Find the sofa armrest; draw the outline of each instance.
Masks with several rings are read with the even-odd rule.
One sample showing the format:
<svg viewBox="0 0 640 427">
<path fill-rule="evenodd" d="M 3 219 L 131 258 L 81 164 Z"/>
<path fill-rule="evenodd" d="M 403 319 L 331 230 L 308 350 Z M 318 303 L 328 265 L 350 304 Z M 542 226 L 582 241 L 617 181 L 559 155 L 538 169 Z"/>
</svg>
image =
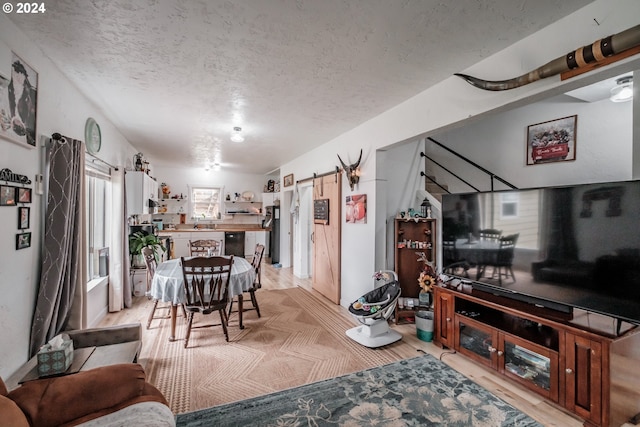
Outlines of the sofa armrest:
<svg viewBox="0 0 640 427">
<path fill-rule="evenodd" d="M 141 341 L 142 335 L 142 331 L 140 323 L 129 324 L 80 330 L 63 331 L 73 339 L 74 348 L 80 348 L 94 346 L 96 347 L 133 341 Z"/>
<path fill-rule="evenodd" d="M 138 364 L 121 364 L 102 367 L 65 376 L 29 381 L 9 393 L 8 397 L 16 403 L 28 418 L 31 425 L 46 426 L 60 426 L 78 419 L 90 419 L 121 408 L 141 400 L 156 400 L 166 404 L 166 401 L 158 391 L 146 382 L 146 378 L 143 368 Z"/>
</svg>

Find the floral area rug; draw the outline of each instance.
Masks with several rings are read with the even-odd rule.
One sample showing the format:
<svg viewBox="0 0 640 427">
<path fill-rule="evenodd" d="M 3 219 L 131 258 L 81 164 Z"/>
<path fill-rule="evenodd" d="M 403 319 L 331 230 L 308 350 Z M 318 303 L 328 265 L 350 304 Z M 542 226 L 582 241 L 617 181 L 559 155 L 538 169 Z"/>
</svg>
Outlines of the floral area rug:
<svg viewBox="0 0 640 427">
<path fill-rule="evenodd" d="M 536 421 L 490 393 L 467 378 L 430 355 L 425 355 L 282 391 L 242 401 L 177 415 L 176 422 L 178 427 L 215 426 L 440 426 L 542 426 Z"/>
</svg>

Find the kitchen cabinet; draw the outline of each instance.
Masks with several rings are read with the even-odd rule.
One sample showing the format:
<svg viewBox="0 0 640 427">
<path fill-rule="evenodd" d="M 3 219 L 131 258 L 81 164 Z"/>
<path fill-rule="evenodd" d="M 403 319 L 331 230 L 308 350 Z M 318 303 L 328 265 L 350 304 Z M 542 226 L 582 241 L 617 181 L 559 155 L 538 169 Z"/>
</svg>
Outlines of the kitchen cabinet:
<svg viewBox="0 0 640 427">
<path fill-rule="evenodd" d="M 245 234 L 245 243 L 244 247 L 245 257 L 250 257 L 254 254 L 256 245 L 256 236 L 257 232 L 253 231 L 246 231 Z"/>
<path fill-rule="evenodd" d="M 125 174 L 127 206 L 128 215 L 143 214 L 149 214 L 156 213 L 156 208 L 158 201 L 158 194 L 159 184 L 152 178 L 144 172 L 136 171 L 129 171 Z M 155 206 L 150 206 L 150 204 Z"/>
<path fill-rule="evenodd" d="M 173 241 L 173 251 L 172 258 L 186 257 L 190 255 L 189 242 L 191 238 L 191 232 L 178 232 L 174 233 L 170 233 Z"/>
<path fill-rule="evenodd" d="M 640 392 L 637 388 L 640 378 L 637 367 L 640 362 L 640 327 L 631 325 L 624 326 L 606 317 L 576 309 L 570 315 L 473 288 L 469 283 L 452 287 L 437 286 L 434 291 L 434 343 L 450 348 L 516 382 L 558 405 L 562 406 L 585 420 L 585 426 L 620 426 L 640 412 Z"/>
<path fill-rule="evenodd" d="M 172 258 L 186 257 L 190 256 L 190 241 L 201 240 L 218 240 L 222 246 L 221 249 L 221 253 L 224 253 L 224 232 L 214 231 L 193 231 L 189 232 L 183 231 L 178 232 L 172 232 L 170 235 L 173 241 L 173 251 Z"/>
<path fill-rule="evenodd" d="M 267 236 L 268 232 L 266 231 L 262 231 L 262 230 L 256 232 L 256 239 L 255 243 L 257 244 L 261 244 L 266 247 L 265 248 L 265 252 L 266 251 L 267 243 Z"/>
<path fill-rule="evenodd" d="M 257 244 L 261 244 L 266 247 L 267 232 L 262 230 L 256 231 L 245 231 L 245 257 L 252 258 L 255 252 L 255 248 Z"/>
<path fill-rule="evenodd" d="M 225 239 L 225 233 L 221 231 L 195 231 L 191 233 L 191 241 L 198 240 L 215 240 L 219 242 L 220 248 L 220 254 L 224 254 L 225 248 L 224 249 Z"/>
</svg>

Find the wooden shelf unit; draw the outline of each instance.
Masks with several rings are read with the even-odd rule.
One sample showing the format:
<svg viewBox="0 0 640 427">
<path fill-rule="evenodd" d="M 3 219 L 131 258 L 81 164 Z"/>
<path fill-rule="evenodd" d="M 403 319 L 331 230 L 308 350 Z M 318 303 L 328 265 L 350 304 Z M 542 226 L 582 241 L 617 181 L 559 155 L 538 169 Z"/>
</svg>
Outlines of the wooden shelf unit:
<svg viewBox="0 0 640 427">
<path fill-rule="evenodd" d="M 582 418 L 585 426 L 619 426 L 640 413 L 640 368 L 640 327 L 629 324 L 619 333 L 615 320 L 604 316 L 575 309 L 573 316 L 559 313 L 505 297 L 474 289 L 469 285 L 462 285 L 458 288 L 437 287 L 434 291 L 434 343 L 451 348 L 529 389 Z"/>
<path fill-rule="evenodd" d="M 401 219 L 395 218 L 395 269 L 401 289 L 401 298 L 419 298 L 420 289 L 418 282 L 418 278 L 424 266 L 423 261 L 418 261 L 420 252 L 424 253 L 429 261 L 436 265 L 436 219 L 426 218 Z M 416 306 L 409 308 L 405 306 L 402 310 L 396 306 L 395 315 L 396 325 L 401 319 L 414 318 L 417 309 L 427 309 L 427 307 Z"/>
</svg>

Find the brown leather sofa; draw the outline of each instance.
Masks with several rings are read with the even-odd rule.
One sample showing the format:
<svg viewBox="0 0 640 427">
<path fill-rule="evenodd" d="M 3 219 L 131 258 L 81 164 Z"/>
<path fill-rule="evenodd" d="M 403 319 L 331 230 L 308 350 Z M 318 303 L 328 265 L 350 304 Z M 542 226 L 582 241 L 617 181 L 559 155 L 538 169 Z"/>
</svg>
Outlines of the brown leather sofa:
<svg viewBox="0 0 640 427">
<path fill-rule="evenodd" d="M 157 402 L 168 407 L 168 403 L 160 391 L 146 381 L 146 375 L 141 365 L 132 363 L 105 366 L 64 376 L 39 379 L 24 383 L 9 393 L 4 383 L 0 378 L 0 427 L 8 426 L 15 427 L 29 426 L 34 427 L 75 426 L 120 410 L 129 406 L 142 402 Z M 168 420 L 170 424 L 174 420 Z"/>
</svg>

